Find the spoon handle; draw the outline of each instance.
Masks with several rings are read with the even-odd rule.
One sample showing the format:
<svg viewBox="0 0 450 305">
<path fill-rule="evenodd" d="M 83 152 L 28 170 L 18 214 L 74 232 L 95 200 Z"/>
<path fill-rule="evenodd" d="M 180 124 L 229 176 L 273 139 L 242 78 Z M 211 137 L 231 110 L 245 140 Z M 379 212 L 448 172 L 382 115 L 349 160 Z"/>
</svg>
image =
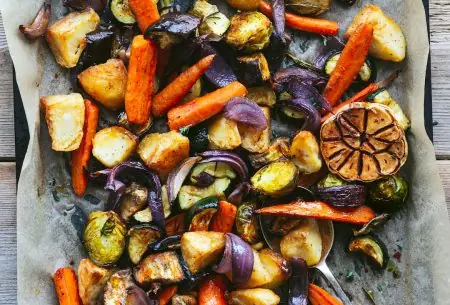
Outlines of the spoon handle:
<svg viewBox="0 0 450 305">
<path fill-rule="evenodd" d="M 350 300 L 347 296 L 334 276 L 328 267 L 325 262 L 323 262 L 314 267 L 319 270 L 326 279 L 328 283 L 333 289 L 337 295 L 345 305 L 350 305 L 352 304 Z"/>
</svg>

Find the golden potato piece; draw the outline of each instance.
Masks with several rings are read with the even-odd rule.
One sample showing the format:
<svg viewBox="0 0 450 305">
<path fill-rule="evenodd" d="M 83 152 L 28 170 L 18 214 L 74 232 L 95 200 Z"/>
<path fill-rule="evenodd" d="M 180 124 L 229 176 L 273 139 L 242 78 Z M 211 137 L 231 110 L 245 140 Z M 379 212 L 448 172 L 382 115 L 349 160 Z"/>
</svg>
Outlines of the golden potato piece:
<svg viewBox="0 0 450 305">
<path fill-rule="evenodd" d="M 189 156 L 190 143 L 188 138 L 175 131 L 171 131 L 169 132 L 160 134 L 158 133 L 148 134 L 140 143 L 137 150 L 138 154 L 148 167 L 156 172 L 164 182 L 170 172 L 183 160 Z"/>
<path fill-rule="evenodd" d="M 108 280 L 111 276 L 116 270 L 113 268 L 108 268 L 100 267 L 94 264 L 90 259 L 86 258 L 86 259 L 81 260 L 78 269 L 78 280 L 79 294 L 82 301 L 83 305 L 97 305 L 102 300 L 103 296 L 104 288 Z"/>
<path fill-rule="evenodd" d="M 66 68 L 70 68 L 75 67 L 86 45 L 86 34 L 95 30 L 100 23 L 100 19 L 96 12 L 92 8 L 88 8 L 80 12 L 73 12 L 62 18 L 48 28 L 45 35 L 51 49 L 56 59 L 57 63 Z"/>
<path fill-rule="evenodd" d="M 262 288 L 257 288 L 253 289 L 246 289 L 234 291 L 229 294 L 228 299 L 228 304 L 231 305 L 276 305 L 280 303 L 280 297 L 271 290 Z"/>
<path fill-rule="evenodd" d="M 127 80 L 127 71 L 121 59 L 109 59 L 106 63 L 90 67 L 79 74 L 78 79 L 84 90 L 93 98 L 102 104 L 107 108 L 113 110 L 118 110 L 124 107 L 124 102 Z"/>
<path fill-rule="evenodd" d="M 85 106 L 83 97 L 77 93 L 73 93 L 68 95 L 63 95 L 45 96 L 40 99 L 40 104 L 44 111 L 47 124 L 52 142 L 52 149 L 56 151 L 72 151 L 78 149 L 82 140 L 83 134 L 83 129 L 85 117 Z"/>
<path fill-rule="evenodd" d="M 241 137 L 239 133 L 238 127 L 236 122 L 228 119 L 223 116 L 224 115 L 220 115 L 212 121 L 208 127 L 208 136 L 210 143 L 210 149 L 232 150 L 241 145 Z"/>
<path fill-rule="evenodd" d="M 242 147 L 250 152 L 255 153 L 261 153 L 265 152 L 269 149 L 270 143 L 271 134 L 270 119 L 270 107 L 260 107 L 263 111 L 268 121 L 268 127 L 262 131 L 257 131 L 252 127 L 241 124 L 238 126 L 242 141 Z"/>
<path fill-rule="evenodd" d="M 270 278 L 268 282 L 261 287 L 265 288 L 273 289 L 281 285 L 289 278 L 290 274 L 290 267 L 288 262 L 278 253 L 270 249 L 266 248 L 259 252 L 259 257 L 264 267 L 267 271 Z"/>
<path fill-rule="evenodd" d="M 269 283 L 270 283 L 271 279 L 272 279 L 271 274 L 270 275 L 267 269 L 266 271 L 265 265 L 262 261 L 258 252 L 254 250 L 253 251 L 254 260 L 253 269 L 251 275 L 248 281 L 242 285 L 240 285 L 240 288 L 253 288 L 260 287 Z"/>
<path fill-rule="evenodd" d="M 292 161 L 294 162 L 299 169 L 301 173 L 306 174 L 311 174 L 319 171 L 322 166 L 322 161 L 320 155 L 319 146 L 315 137 L 311 132 L 307 131 L 300 131 L 294 138 L 291 144 L 290 149 L 290 155 L 294 157 Z"/>
</svg>

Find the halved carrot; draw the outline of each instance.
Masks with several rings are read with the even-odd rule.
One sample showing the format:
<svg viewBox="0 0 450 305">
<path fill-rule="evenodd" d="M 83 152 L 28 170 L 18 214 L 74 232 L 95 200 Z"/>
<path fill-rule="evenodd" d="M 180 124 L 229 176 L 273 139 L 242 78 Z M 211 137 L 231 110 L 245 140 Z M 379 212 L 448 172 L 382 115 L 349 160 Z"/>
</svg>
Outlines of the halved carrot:
<svg viewBox="0 0 450 305">
<path fill-rule="evenodd" d="M 181 101 L 184 96 L 187 95 L 196 82 L 209 67 L 212 63 L 214 61 L 215 55 L 210 55 L 203 58 L 191 67 L 183 72 L 161 91 L 155 96 L 152 102 L 152 109 L 153 115 L 158 116 L 164 115 L 166 113 L 174 106 Z"/>
<path fill-rule="evenodd" d="M 227 278 L 223 275 L 212 275 L 206 278 L 205 278 L 200 282 L 199 286 L 198 297 L 198 301 L 199 305 L 226 305 L 228 304 L 225 297 L 225 294 L 227 286 Z"/>
<path fill-rule="evenodd" d="M 151 107 L 151 97 L 153 93 L 153 89 L 157 59 L 157 46 L 153 41 L 145 39 L 143 35 L 134 36 L 131 46 L 131 51 L 128 69 L 128 75 L 125 99 L 125 108 L 128 120 L 132 123 L 139 124 L 144 124 L 149 118 Z"/>
<path fill-rule="evenodd" d="M 134 14 L 140 30 L 143 34 L 147 29 L 147 28 L 155 22 L 160 19 L 160 17 L 157 6 L 157 1 L 153 0 L 128 0 L 128 3 L 133 13 Z"/>
<path fill-rule="evenodd" d="M 308 294 L 308 298 L 312 305 L 343 305 L 343 303 L 338 299 L 330 294 L 325 290 L 318 286 L 313 284 L 309 284 Z"/>
<path fill-rule="evenodd" d="M 218 209 L 216 213 L 213 217 L 210 224 L 210 231 L 220 232 L 227 233 L 232 232 L 233 227 L 235 222 L 237 210 L 236 206 L 226 201 L 220 201 Z"/>
<path fill-rule="evenodd" d="M 96 132 L 99 115 L 99 108 L 92 102 L 88 100 L 85 100 L 85 119 L 83 131 L 83 138 L 78 149 L 72 152 L 72 166 L 71 168 L 72 184 L 74 191 L 77 196 L 83 196 L 88 184 L 86 169 L 90 158 L 93 145 L 92 140 Z"/>
<path fill-rule="evenodd" d="M 226 86 L 201 97 L 195 99 L 187 103 L 171 109 L 168 113 L 168 123 L 171 130 L 177 130 L 181 127 L 189 126 L 198 124 L 210 118 L 220 112 L 229 100 L 234 97 L 243 96 L 247 95 L 247 90 L 245 86 L 236 81 Z"/>
<path fill-rule="evenodd" d="M 159 305 L 168 305 L 171 300 L 176 293 L 178 289 L 179 288 L 175 285 L 167 287 L 161 291 L 158 295 L 158 297 Z"/>
<path fill-rule="evenodd" d="M 320 201 L 313 201 L 309 202 L 301 201 L 297 201 L 290 203 L 270 206 L 262 208 L 256 211 L 257 214 L 280 216 L 299 217 L 306 217 L 336 221 L 361 225 L 365 224 L 375 217 L 374 211 L 368 207 L 363 205 L 359 207 L 351 209 L 338 209 Z"/>
<path fill-rule="evenodd" d="M 315 33 L 323 35 L 329 35 L 333 36 L 337 34 L 339 30 L 339 26 L 337 22 L 324 19 L 305 17 L 286 12 L 285 15 L 285 21 L 286 25 L 292 28 L 303 31 L 308 32 Z M 268 3 L 264 1 L 260 1 L 260 10 L 266 15 L 270 17 L 272 16 L 272 6 Z"/>
<path fill-rule="evenodd" d="M 77 279 L 74 270 L 68 267 L 64 267 L 57 270 L 53 276 L 56 291 L 60 305 L 83 305 L 79 296 Z"/>
<path fill-rule="evenodd" d="M 332 106 L 336 106 L 344 93 L 349 87 L 365 62 L 373 37 L 373 25 L 369 23 L 360 26 L 350 38 L 346 44 L 340 56 L 324 90 L 323 95 Z"/>
</svg>

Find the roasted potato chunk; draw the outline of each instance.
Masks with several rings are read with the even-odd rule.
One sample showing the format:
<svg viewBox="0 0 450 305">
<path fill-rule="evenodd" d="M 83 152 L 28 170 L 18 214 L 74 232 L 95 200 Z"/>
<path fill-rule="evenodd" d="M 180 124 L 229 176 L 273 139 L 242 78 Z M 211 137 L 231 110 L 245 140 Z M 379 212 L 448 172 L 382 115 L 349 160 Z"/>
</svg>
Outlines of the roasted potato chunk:
<svg viewBox="0 0 450 305">
<path fill-rule="evenodd" d="M 273 251 L 267 248 L 260 251 L 259 253 L 259 257 L 264 267 L 268 273 L 270 278 L 268 282 L 261 287 L 265 288 L 273 289 L 281 285 L 289 278 L 290 274 L 290 267 L 288 263 L 280 254 Z"/>
<path fill-rule="evenodd" d="M 170 171 L 176 167 L 180 162 L 189 156 L 190 144 L 188 138 L 175 131 L 171 131 L 169 132 L 160 134 L 158 133 L 149 134 L 140 143 L 137 150 L 138 154 L 148 167 L 158 173 L 158 174 L 162 180 L 166 179 Z"/>
<path fill-rule="evenodd" d="M 197 301 L 195 297 L 190 295 L 175 295 L 172 299 L 172 305 L 196 305 L 197 303 Z"/>
<path fill-rule="evenodd" d="M 92 8 L 88 8 L 80 12 L 73 12 L 59 20 L 48 28 L 45 35 L 51 49 L 56 59 L 57 63 L 66 68 L 70 68 L 75 67 L 86 45 L 86 34 L 95 30 L 100 23 L 100 19 L 96 12 Z"/>
<path fill-rule="evenodd" d="M 130 269 L 126 269 L 117 272 L 112 275 L 108 281 L 105 287 L 104 296 L 104 302 L 99 304 L 110 305 L 120 305 L 125 304 L 129 290 L 136 285 L 133 281 L 132 275 Z"/>
<path fill-rule="evenodd" d="M 210 143 L 210 149 L 232 150 L 241 145 L 241 137 L 239 133 L 238 127 L 236 122 L 228 119 L 223 116 L 224 115 L 220 115 L 212 121 L 208 127 L 208 136 Z"/>
<path fill-rule="evenodd" d="M 45 113 L 45 116 L 52 142 L 52 149 L 56 151 L 72 151 L 78 149 L 82 140 L 83 134 L 83 129 L 85 117 L 85 106 L 83 97 L 77 93 L 73 93 L 68 95 L 63 95 L 45 96 L 40 99 L 40 103 Z"/>
<path fill-rule="evenodd" d="M 93 139 L 93 146 L 92 153 L 96 159 L 98 159 L 101 163 L 107 167 L 113 167 L 121 163 L 130 157 L 130 156 L 134 151 L 137 145 L 137 138 L 125 128 L 117 126 L 111 126 L 103 129 L 97 132 Z"/>
<path fill-rule="evenodd" d="M 294 138 L 291 144 L 290 149 L 290 155 L 294 157 L 292 161 L 294 162 L 299 169 L 301 173 L 306 174 L 311 174 L 316 172 L 320 170 L 322 166 L 322 161 L 320 156 L 320 152 L 318 143 L 315 137 L 311 132 L 307 131 L 300 131 Z"/>
<path fill-rule="evenodd" d="M 79 294 L 82 301 L 83 305 L 95 305 L 99 304 L 102 299 L 103 295 L 104 288 L 106 283 L 110 277 L 116 270 L 112 268 L 106 268 L 100 267 L 93 263 L 90 259 L 86 258 L 86 259 L 81 260 L 78 269 L 78 280 Z"/>
<path fill-rule="evenodd" d="M 225 244 L 225 236 L 223 233 L 215 232 L 188 232 L 183 234 L 181 241 L 181 251 L 184 259 L 189 269 L 192 273 L 196 273 L 207 266 L 216 262 L 221 257 Z"/>
<path fill-rule="evenodd" d="M 124 102 L 127 80 L 127 71 L 122 60 L 118 59 L 110 59 L 105 63 L 90 67 L 79 74 L 78 79 L 84 90 L 93 98 L 109 109 L 114 110 L 118 110 L 124 107 Z"/>
<path fill-rule="evenodd" d="M 151 282 L 159 282 L 163 284 L 173 283 L 182 281 L 184 279 L 184 275 L 183 270 L 178 257 L 174 251 L 152 254 L 143 259 L 140 263 L 136 268 L 134 274 L 135 278 L 137 282 L 143 285 L 147 285 Z"/>
<path fill-rule="evenodd" d="M 355 17 L 345 33 L 345 37 L 349 38 L 362 23 L 372 23 L 374 27 L 373 40 L 372 44 L 369 50 L 369 54 L 379 59 L 397 62 L 404 60 L 406 53 L 406 40 L 401 29 L 397 23 L 383 12 L 380 7 L 373 5 L 366 5 Z"/>
<path fill-rule="evenodd" d="M 244 284 L 239 287 L 242 288 L 251 288 L 260 287 L 269 283 L 271 279 L 271 275 L 269 274 L 260 258 L 259 254 L 257 251 L 253 250 L 254 261 L 253 268 L 251 275 L 248 281 Z"/>
<path fill-rule="evenodd" d="M 271 132 L 270 125 L 270 107 L 261 107 L 268 121 L 268 127 L 262 131 L 256 130 L 252 127 L 241 124 L 239 124 L 239 132 L 241 136 L 242 142 L 242 147 L 250 152 L 255 153 L 261 153 L 265 152 L 269 149 L 270 143 Z"/>
<path fill-rule="evenodd" d="M 267 289 L 259 288 L 254 289 L 246 289 L 234 291 L 229 294 L 228 301 L 228 305 L 275 305 L 280 303 L 280 297 L 271 290 Z"/>
</svg>

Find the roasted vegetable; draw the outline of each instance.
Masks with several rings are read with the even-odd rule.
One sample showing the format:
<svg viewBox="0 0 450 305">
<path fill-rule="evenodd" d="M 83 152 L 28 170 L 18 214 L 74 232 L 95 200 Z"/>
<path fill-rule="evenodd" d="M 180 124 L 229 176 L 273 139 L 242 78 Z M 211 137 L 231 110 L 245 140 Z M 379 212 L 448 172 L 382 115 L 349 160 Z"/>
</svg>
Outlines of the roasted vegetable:
<svg viewBox="0 0 450 305">
<path fill-rule="evenodd" d="M 127 248 L 130 259 L 134 264 L 138 264 L 147 250 L 150 244 L 156 241 L 161 237 L 161 233 L 158 229 L 153 226 L 144 224 L 146 225 L 138 225 L 131 228 L 128 232 L 128 243 Z"/>
<path fill-rule="evenodd" d="M 226 32 L 230 25 L 230 21 L 227 17 L 227 16 L 220 12 L 217 12 L 213 14 L 208 16 L 203 20 L 198 29 L 200 35 L 211 35 L 215 37 L 220 37 Z"/>
<path fill-rule="evenodd" d="M 129 4 L 128 0 L 111 0 L 110 5 L 111 11 L 114 17 L 120 22 L 126 24 L 134 24 L 136 21 L 135 17 L 129 5 Z"/>
<path fill-rule="evenodd" d="M 238 286 L 241 288 L 254 288 L 264 286 L 262 285 L 268 284 L 271 279 L 271 275 L 269 274 L 260 258 L 259 254 L 256 250 L 252 249 L 253 255 L 253 267 L 249 280 Z"/>
<path fill-rule="evenodd" d="M 370 55 L 380 59 L 397 62 L 401 62 L 406 56 L 406 40 L 399 25 L 382 11 L 380 7 L 371 4 L 365 6 L 355 17 L 345 33 L 347 38 L 351 36 L 361 24 L 370 23 L 374 25 L 373 41 L 369 50 Z"/>
<path fill-rule="evenodd" d="M 267 248 L 260 251 L 259 254 L 260 259 L 264 267 L 267 271 L 269 275 L 270 279 L 267 283 L 261 287 L 264 288 L 274 289 L 281 285 L 289 278 L 291 274 L 290 265 L 280 254 L 270 249 Z"/>
<path fill-rule="evenodd" d="M 271 107 L 275 105 L 276 101 L 276 97 L 275 92 L 271 89 L 267 87 L 254 87 L 248 89 L 248 93 L 246 97 L 261 106 L 266 106 Z"/>
<path fill-rule="evenodd" d="M 260 132 L 264 130 L 268 127 L 268 120 L 262 108 L 253 101 L 244 97 L 235 97 L 228 101 L 223 110 L 223 114 L 226 118 L 234 121 L 239 124 L 244 126 L 251 127 L 256 130 Z"/>
<path fill-rule="evenodd" d="M 231 24 L 225 36 L 225 40 L 229 45 L 238 50 L 249 53 L 262 50 L 268 46 L 273 27 L 271 21 L 263 14 L 259 12 L 242 12 L 244 13 L 239 13 L 233 16 L 231 20 Z"/>
<path fill-rule="evenodd" d="M 359 79 L 364 82 L 368 82 L 375 81 L 377 73 L 376 68 L 375 70 L 374 64 L 370 59 L 366 59 L 366 61 L 362 67 L 361 68 L 358 74 Z M 327 75 L 331 75 L 336 66 L 336 64 L 340 56 L 340 52 L 336 53 L 332 53 L 326 61 L 324 67 L 324 71 Z"/>
<path fill-rule="evenodd" d="M 381 211 L 387 211 L 392 212 L 397 210 L 401 208 L 405 205 L 408 194 L 408 183 L 402 177 L 398 175 L 394 175 L 378 181 L 373 183 L 369 188 L 369 201 L 371 206 L 375 209 Z"/>
<path fill-rule="evenodd" d="M 184 259 L 191 273 L 196 273 L 207 266 L 216 262 L 219 260 L 225 246 L 225 236 L 223 233 L 215 232 L 188 232 L 183 234 L 181 241 L 181 251 Z"/>
<path fill-rule="evenodd" d="M 322 239 L 317 221 L 313 219 L 305 218 L 299 226 L 291 231 L 281 239 L 280 246 L 281 252 L 284 258 L 291 259 L 295 257 L 299 257 L 305 260 L 309 266 L 314 266 L 320 261 L 322 254 Z"/>
<path fill-rule="evenodd" d="M 119 208 L 118 212 L 120 216 L 124 221 L 128 221 L 135 213 L 140 211 L 144 209 L 148 204 L 148 190 L 147 188 L 132 182 L 132 184 L 126 188 L 119 202 Z"/>
<path fill-rule="evenodd" d="M 219 178 L 214 181 L 214 183 L 207 187 L 203 187 L 203 188 L 190 185 L 186 185 L 182 186 L 179 193 L 178 198 L 179 205 L 182 210 L 190 209 L 193 205 L 201 199 L 211 196 L 215 196 L 221 199 L 225 199 L 225 195 L 224 193 L 229 186 L 232 181 L 228 178 Z"/>
<path fill-rule="evenodd" d="M 353 235 L 356 237 L 360 236 L 367 235 L 373 232 L 378 228 L 382 226 L 391 218 L 390 214 L 383 213 L 375 217 L 370 221 L 362 227 L 359 229 L 353 229 Z"/>
<path fill-rule="evenodd" d="M 208 149 L 209 145 L 208 131 L 207 127 L 203 126 L 203 124 L 195 126 L 183 129 L 180 129 L 180 133 L 189 138 L 190 144 L 190 152 L 191 154 L 198 153 L 202 152 Z"/>
<path fill-rule="evenodd" d="M 356 184 L 348 184 L 346 185 L 329 187 L 327 188 L 319 188 L 314 192 L 318 199 L 323 201 L 332 206 L 340 208 L 354 208 L 363 205 L 366 201 L 366 188 L 364 185 Z"/>
<path fill-rule="evenodd" d="M 127 71 L 121 59 L 110 59 L 105 63 L 90 67 L 78 75 L 78 80 L 85 91 L 93 98 L 107 108 L 113 110 L 118 110 L 124 107 L 124 103 L 127 80 Z"/>
<path fill-rule="evenodd" d="M 130 157 L 130 156 L 134 151 L 137 145 L 137 137 L 123 127 L 115 126 L 111 126 L 103 129 L 97 132 L 93 139 L 93 148 L 92 153 L 97 160 L 107 167 L 113 167 L 121 163 Z"/>
<path fill-rule="evenodd" d="M 228 304 L 233 305 L 246 305 L 250 304 L 255 305 L 276 305 L 280 303 L 280 297 L 271 290 L 269 289 L 257 288 L 252 289 L 244 289 L 231 292 L 228 297 Z"/>
<path fill-rule="evenodd" d="M 231 150 L 241 145 L 241 139 L 238 128 L 237 123 L 224 117 L 223 115 L 219 115 L 209 124 L 208 129 L 208 136 L 211 150 L 212 149 Z"/>
<path fill-rule="evenodd" d="M 78 269 L 78 282 L 79 294 L 82 301 L 83 305 L 97 305 L 103 297 L 104 288 L 106 283 L 110 277 L 116 270 L 112 268 L 106 268 L 100 267 L 93 263 L 90 259 L 86 258 L 81 260 Z"/>
<path fill-rule="evenodd" d="M 394 117 L 397 121 L 401 128 L 406 131 L 410 128 L 411 124 L 410 120 L 408 118 L 403 111 L 400 105 L 390 96 L 389 92 L 385 89 L 380 91 L 376 92 L 370 97 L 375 103 L 382 104 L 388 107 L 391 111 Z"/>
<path fill-rule="evenodd" d="M 100 266 L 108 266 L 114 264 L 121 256 L 125 247 L 126 237 L 126 226 L 115 212 L 111 211 L 104 212 L 100 211 L 94 211 L 89 216 L 83 237 L 83 242 L 89 257 L 94 263 Z"/>
<path fill-rule="evenodd" d="M 82 96 L 76 92 L 68 95 L 58 95 L 41 97 L 40 101 L 40 105 L 44 112 L 52 143 L 52 149 L 56 151 L 72 151 L 78 149 L 83 137 L 83 129 L 85 117 L 85 104 Z"/>
<path fill-rule="evenodd" d="M 226 278 L 222 275 L 212 275 L 205 278 L 200 281 L 198 291 L 198 295 L 199 305 L 226 305 L 227 303 L 225 298 L 227 291 L 227 286 L 228 282 Z"/>
<path fill-rule="evenodd" d="M 213 216 L 217 211 L 219 204 L 219 199 L 214 196 L 210 196 L 212 197 L 207 197 L 200 200 L 193 206 L 188 210 L 186 217 L 186 222 L 189 227 L 189 231 L 208 231 L 209 224 Z"/>
<path fill-rule="evenodd" d="M 53 281 L 55 286 L 56 294 L 58 298 L 59 304 L 68 304 L 81 305 L 82 303 L 79 294 L 77 282 L 76 275 L 73 269 L 69 267 L 62 267 L 57 269 L 53 276 Z"/>
<path fill-rule="evenodd" d="M 265 194 L 275 197 L 279 197 L 287 194 L 291 192 L 296 186 L 297 181 L 299 173 L 298 169 L 295 164 L 289 161 L 276 161 L 262 168 L 251 178 L 251 182 L 254 189 Z"/>
<path fill-rule="evenodd" d="M 226 0 L 229 5 L 234 8 L 239 10 L 246 11 L 253 11 L 258 9 L 259 5 L 259 0 Z"/>
<path fill-rule="evenodd" d="M 128 293 L 135 285 L 132 277 L 131 270 L 127 269 L 116 272 L 112 275 L 108 281 L 105 287 L 104 296 L 104 301 L 103 299 L 105 305 L 113 305 L 124 304 L 124 300 L 126 300 Z"/>
<path fill-rule="evenodd" d="M 134 271 L 134 276 L 137 282 L 142 285 L 147 285 L 155 281 L 165 284 L 174 283 L 182 281 L 185 277 L 179 258 L 176 252 L 172 251 L 152 254 L 144 258 L 136 267 Z"/>
<path fill-rule="evenodd" d="M 330 188 L 330 187 L 346 185 L 348 183 L 335 175 L 328 173 L 326 176 L 319 181 L 317 183 L 317 188 Z"/>
<path fill-rule="evenodd" d="M 250 55 L 238 57 L 237 60 L 238 77 L 242 83 L 248 86 L 252 86 L 261 85 L 270 79 L 270 73 L 268 63 L 265 57 L 262 52 L 258 52 Z"/>
<path fill-rule="evenodd" d="M 129 122 L 127 116 L 125 112 L 121 112 L 118 117 L 117 123 L 118 125 L 127 129 L 137 136 L 141 136 L 142 135 L 149 131 L 153 124 L 153 118 L 150 116 L 145 124 L 139 125 Z"/>
<path fill-rule="evenodd" d="M 256 204 L 252 202 L 243 202 L 238 208 L 236 219 L 236 230 L 240 237 L 245 241 L 251 244 L 257 244 L 260 240 L 259 225 L 255 212 Z"/>
<path fill-rule="evenodd" d="M 67 15 L 49 27 L 46 32 L 46 38 L 58 64 L 66 68 L 71 68 L 75 67 L 86 45 L 86 34 L 95 30 L 100 22 L 100 18 L 93 9 L 88 8 L 81 12 L 73 12 Z"/>
<path fill-rule="evenodd" d="M 332 1 L 333 0 L 286 0 L 286 6 L 296 12 L 302 15 L 319 15 L 324 13 L 331 7 Z"/>
<path fill-rule="evenodd" d="M 293 39 L 288 34 L 284 34 L 284 37 L 279 36 L 276 32 L 273 32 L 270 38 L 270 42 L 268 47 L 264 50 L 264 54 L 268 62 L 271 74 L 275 74 L 280 68 L 289 50 L 289 47 Z"/>
<path fill-rule="evenodd" d="M 302 223 L 302 219 L 301 218 L 281 217 L 276 217 L 271 226 L 269 230 L 270 232 L 271 233 L 275 235 L 284 236 L 297 227 Z"/>
<path fill-rule="evenodd" d="M 196 165 L 192 170 L 190 176 L 190 181 L 194 184 L 198 184 L 199 186 L 199 181 L 203 172 L 215 178 L 224 178 L 235 179 L 237 174 L 232 170 L 230 166 L 223 162 L 208 162 L 206 163 L 201 163 Z"/>
<path fill-rule="evenodd" d="M 20 24 L 19 30 L 23 33 L 26 38 L 30 40 L 34 40 L 44 35 L 50 21 L 51 17 L 51 4 L 44 3 L 38 12 L 35 18 L 31 24 L 25 26 Z"/>
<path fill-rule="evenodd" d="M 209 16 L 219 12 L 219 10 L 216 5 L 210 4 L 208 1 L 204 0 L 197 0 L 194 5 L 192 9 L 191 8 L 190 13 L 203 19 L 204 19 Z"/>
<path fill-rule="evenodd" d="M 294 157 L 292 160 L 297 166 L 302 174 L 309 174 L 314 173 L 320 170 L 322 166 L 322 162 L 320 157 L 319 146 L 315 137 L 311 132 L 307 131 L 301 131 L 293 138 L 290 148 L 290 155 Z"/>
<path fill-rule="evenodd" d="M 219 206 L 211 221 L 209 228 L 210 231 L 226 233 L 232 233 L 235 222 L 237 211 L 237 207 L 232 203 L 225 201 L 220 201 Z"/>
<path fill-rule="evenodd" d="M 153 219 L 151 211 L 149 207 L 137 212 L 133 215 L 133 218 L 137 221 L 143 223 L 148 223 L 152 222 Z M 169 217 L 171 214 L 171 204 L 169 203 L 167 191 L 167 187 L 163 184 L 161 194 L 164 213 L 165 218 Z"/>
<path fill-rule="evenodd" d="M 170 171 L 174 169 L 181 161 L 188 157 L 189 153 L 189 139 L 176 131 L 172 131 L 167 133 L 155 133 L 147 135 L 140 143 L 137 150 L 138 154 L 148 167 L 158 173 L 162 180 L 165 180 Z"/>
<path fill-rule="evenodd" d="M 195 297 L 191 295 L 175 295 L 172 299 L 172 305 L 197 305 L 197 301 Z"/>
<path fill-rule="evenodd" d="M 271 144 L 269 148 L 266 152 L 259 154 L 253 154 L 249 155 L 249 159 L 252 166 L 256 169 L 258 169 L 272 162 L 277 161 L 283 158 L 287 158 L 290 154 L 289 149 L 289 138 L 277 137 Z"/>
<path fill-rule="evenodd" d="M 242 142 L 242 147 L 250 152 L 255 153 L 261 153 L 265 152 L 269 149 L 271 136 L 271 128 L 270 121 L 271 123 L 270 111 L 270 107 L 260 107 L 265 116 L 267 120 L 267 127 L 261 131 L 255 127 L 243 124 L 239 124 L 239 132 L 241 136 Z"/>
<path fill-rule="evenodd" d="M 348 251 L 352 253 L 353 252 L 358 252 L 363 254 L 369 257 L 374 264 L 378 267 L 382 269 L 386 268 L 389 258 L 388 252 L 386 247 L 380 239 L 373 235 L 364 235 L 366 236 L 361 236 L 353 238 L 348 245 Z"/>
</svg>

